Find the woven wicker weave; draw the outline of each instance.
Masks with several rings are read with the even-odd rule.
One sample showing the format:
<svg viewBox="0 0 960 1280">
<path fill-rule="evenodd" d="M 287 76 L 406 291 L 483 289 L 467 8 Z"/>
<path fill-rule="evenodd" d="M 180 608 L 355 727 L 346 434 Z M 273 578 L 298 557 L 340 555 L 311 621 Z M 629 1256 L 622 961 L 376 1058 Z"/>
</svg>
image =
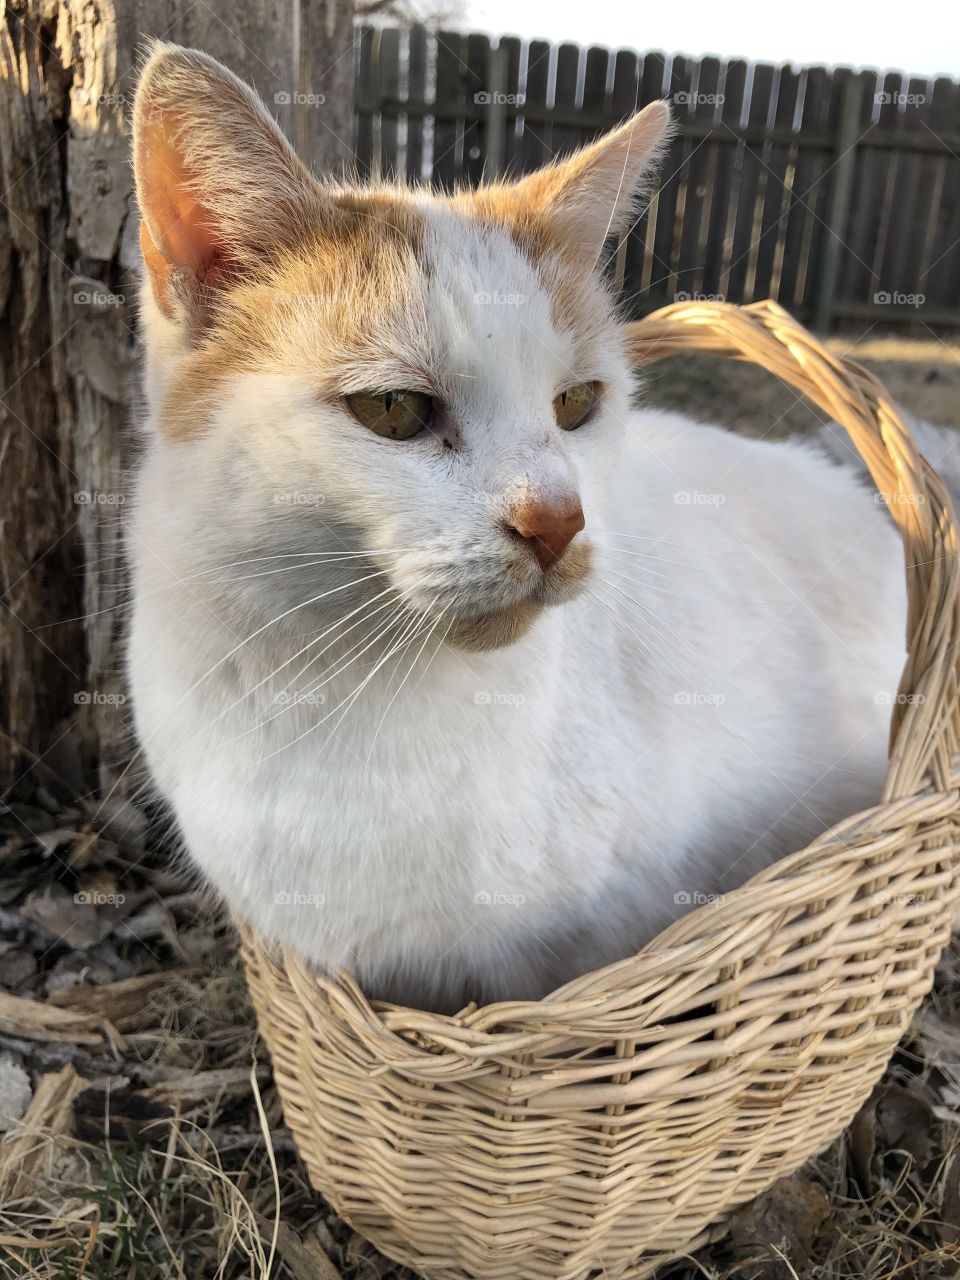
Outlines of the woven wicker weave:
<svg viewBox="0 0 960 1280">
<path fill-rule="evenodd" d="M 907 663 L 892 719 L 890 766 L 880 806 L 850 818 L 722 900 L 693 911 L 629 960 L 585 976 L 538 1003 L 502 1003 L 450 1018 L 389 1006 L 372 1007 L 349 977 L 320 980 L 291 954 L 269 954 L 248 930 L 242 932 L 248 979 L 284 1107 L 313 1183 L 345 1219 L 388 1254 L 434 1280 L 565 1280 L 638 1278 L 721 1230 L 724 1216 L 822 1148 L 847 1125 L 875 1082 L 933 976 L 960 889 L 957 661 L 960 629 L 957 523 L 941 482 L 916 452 L 904 424 L 871 374 L 836 358 L 772 303 L 743 308 L 689 303 L 669 307 L 628 329 L 629 347 L 638 365 L 681 351 L 698 350 L 758 362 L 806 394 L 850 432 L 904 536 L 910 602 Z"/>
</svg>

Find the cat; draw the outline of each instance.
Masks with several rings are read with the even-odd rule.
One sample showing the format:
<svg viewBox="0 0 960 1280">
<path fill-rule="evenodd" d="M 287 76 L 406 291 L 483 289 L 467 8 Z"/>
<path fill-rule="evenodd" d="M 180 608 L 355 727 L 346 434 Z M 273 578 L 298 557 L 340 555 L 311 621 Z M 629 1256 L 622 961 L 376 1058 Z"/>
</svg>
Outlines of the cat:
<svg viewBox="0 0 960 1280">
<path fill-rule="evenodd" d="M 900 539 L 869 485 L 810 443 L 754 441 L 668 413 L 631 407 L 636 387 L 615 302 L 602 271 L 605 245 L 627 234 L 669 132 L 669 109 L 656 102 L 582 150 L 525 177 L 446 195 L 389 184 L 321 183 L 302 166 L 254 92 L 206 54 L 160 43 L 142 71 L 134 111 L 134 159 L 143 248 L 144 444 L 128 536 L 135 597 L 128 656 L 137 730 L 154 781 L 174 812 L 191 859 L 239 918 L 323 971 L 350 970 L 370 996 L 453 1012 L 466 1000 L 536 1000 L 581 974 L 629 955 L 692 906 L 721 894 L 880 796 L 890 710 L 904 657 L 905 600 Z"/>
</svg>

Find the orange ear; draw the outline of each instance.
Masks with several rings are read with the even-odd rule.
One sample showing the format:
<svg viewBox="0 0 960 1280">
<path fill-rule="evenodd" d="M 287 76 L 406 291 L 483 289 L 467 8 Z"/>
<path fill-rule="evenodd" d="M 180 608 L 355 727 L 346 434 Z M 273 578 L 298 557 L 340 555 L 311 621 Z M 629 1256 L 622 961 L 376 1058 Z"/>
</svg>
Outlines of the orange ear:
<svg viewBox="0 0 960 1280">
<path fill-rule="evenodd" d="M 169 122 L 154 116 L 144 121 L 136 139 L 139 201 L 143 215 L 140 231 L 141 248 L 158 304 L 168 315 L 172 315 L 171 271 L 178 268 L 206 282 L 224 246 L 216 235 L 214 215 L 194 195 L 181 156 L 170 143 Z"/>
<path fill-rule="evenodd" d="M 534 172 L 512 184 L 491 188 L 486 198 L 507 220 L 520 220 L 532 214 L 546 220 L 575 253 L 593 262 L 609 235 L 626 233 L 638 196 L 670 137 L 670 110 L 665 102 L 654 102 L 620 126 L 571 156 Z"/>
<path fill-rule="evenodd" d="M 280 247 L 294 243 L 325 206 L 321 192 L 255 94 L 228 70 L 203 53 L 158 43 L 142 72 L 134 107 L 134 168 L 142 221 L 140 237 L 144 260 L 158 306 L 172 318 L 180 302 L 203 301 L 246 270 L 254 269 Z"/>
</svg>

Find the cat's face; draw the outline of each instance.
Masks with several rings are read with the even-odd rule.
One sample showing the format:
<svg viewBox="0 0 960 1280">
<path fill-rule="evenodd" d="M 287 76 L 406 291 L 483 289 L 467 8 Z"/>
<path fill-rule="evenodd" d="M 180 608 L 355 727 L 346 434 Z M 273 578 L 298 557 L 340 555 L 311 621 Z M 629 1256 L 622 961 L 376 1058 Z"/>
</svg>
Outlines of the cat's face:
<svg viewBox="0 0 960 1280">
<path fill-rule="evenodd" d="M 382 619 L 434 620 L 449 642 L 480 649 L 505 644 L 522 634 L 543 608 L 571 598 L 590 577 L 593 535 L 601 526 L 605 480 L 615 461 L 631 383 L 610 304 L 595 267 L 608 230 L 621 228 L 641 171 L 663 136 L 667 113 L 658 105 L 572 160 L 515 183 L 445 198 L 397 189 L 324 189 L 304 172 L 258 102 L 226 70 L 199 55 L 167 46 L 153 54 L 137 98 L 135 147 L 144 254 L 152 289 L 146 305 L 151 418 L 183 475 L 183 500 L 202 520 L 202 544 L 224 565 L 244 563 L 232 586 L 264 611 L 335 614 L 376 604 Z"/>
</svg>

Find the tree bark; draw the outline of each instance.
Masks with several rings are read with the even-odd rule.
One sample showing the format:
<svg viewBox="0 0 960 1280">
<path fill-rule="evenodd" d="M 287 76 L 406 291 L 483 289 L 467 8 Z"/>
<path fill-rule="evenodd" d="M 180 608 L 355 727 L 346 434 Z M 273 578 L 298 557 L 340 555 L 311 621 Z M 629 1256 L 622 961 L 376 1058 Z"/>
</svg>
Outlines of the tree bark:
<svg viewBox="0 0 960 1280">
<path fill-rule="evenodd" d="M 69 724 L 79 723 L 92 760 L 105 760 L 108 776 L 129 755 L 121 662 L 125 598 L 122 539 L 126 471 L 132 459 L 137 355 L 135 307 L 139 262 L 127 125 L 138 61 L 150 35 L 205 49 L 257 87 L 308 163 L 319 169 L 339 169 L 352 147 L 354 58 L 351 0 L 203 0 L 0 0 L 0 325 L 0 795 L 28 768 L 29 752 L 45 753 Z"/>
</svg>

